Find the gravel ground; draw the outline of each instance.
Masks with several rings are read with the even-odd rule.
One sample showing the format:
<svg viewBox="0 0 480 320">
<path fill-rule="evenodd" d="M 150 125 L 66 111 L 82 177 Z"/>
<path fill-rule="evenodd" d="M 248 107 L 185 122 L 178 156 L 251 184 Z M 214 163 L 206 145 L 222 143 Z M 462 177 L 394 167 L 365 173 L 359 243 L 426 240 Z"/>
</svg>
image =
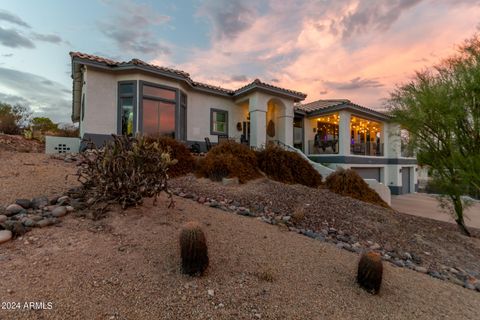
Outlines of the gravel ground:
<svg viewBox="0 0 480 320">
<path fill-rule="evenodd" d="M 5 151 L 0 148 L 0 184 L 1 188 L 0 197 L 0 205 L 7 205 L 19 198 L 30 198 L 41 195 L 46 195 L 48 196 L 62 193 L 77 184 L 75 176 L 69 176 L 66 180 L 66 175 L 75 172 L 75 165 L 61 160 L 51 158 L 50 156 L 42 153 L 22 153 Z"/>
<path fill-rule="evenodd" d="M 0 319 L 413 319 L 478 319 L 478 307 L 480 300 L 478 293 L 405 269 L 386 264 L 382 290 L 378 296 L 369 295 L 355 284 L 354 277 L 358 255 L 338 249 L 333 245 L 313 240 L 251 218 L 228 213 L 177 197 L 175 209 L 168 209 L 166 200 L 163 196 L 157 207 L 152 207 L 149 200 L 142 208 L 131 209 L 122 214 L 112 211 L 107 218 L 96 222 L 67 216 L 61 226 L 32 230 L 26 237 L 2 245 L 0 255 L 0 302 L 38 302 L 53 303 L 50 310 L 0 310 Z M 179 273 L 179 250 L 177 241 L 180 224 L 193 219 L 203 224 L 207 236 L 211 265 L 203 278 L 190 278 Z M 271 276 L 274 281 L 266 281 Z"/>
<path fill-rule="evenodd" d="M 305 218 L 295 227 L 317 231 L 332 227 L 354 237 L 364 243 L 371 241 L 378 244 L 382 247 L 401 255 L 407 252 L 415 256 L 421 265 L 431 270 L 441 270 L 443 266 L 459 268 L 478 278 L 480 274 L 480 231 L 476 229 L 470 229 L 475 237 L 469 238 L 461 235 L 457 227 L 449 223 L 404 214 L 333 193 L 325 189 L 314 189 L 299 185 L 286 185 L 267 179 L 259 179 L 243 185 L 224 186 L 206 179 L 197 179 L 192 175 L 175 179 L 169 184 L 173 187 L 179 188 L 186 192 L 192 192 L 199 196 L 210 197 L 218 199 L 225 198 L 236 201 L 240 205 L 251 209 L 255 212 L 271 211 L 280 215 L 291 214 L 300 208 L 304 210 Z"/>
</svg>

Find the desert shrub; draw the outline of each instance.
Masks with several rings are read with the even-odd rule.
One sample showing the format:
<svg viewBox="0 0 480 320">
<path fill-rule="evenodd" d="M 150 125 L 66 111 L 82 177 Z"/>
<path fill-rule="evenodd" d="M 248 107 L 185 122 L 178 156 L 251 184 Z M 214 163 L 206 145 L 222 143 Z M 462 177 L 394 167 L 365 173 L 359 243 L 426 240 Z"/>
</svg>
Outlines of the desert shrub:
<svg viewBox="0 0 480 320">
<path fill-rule="evenodd" d="M 385 207 L 389 207 L 374 190 L 370 188 L 368 184 L 352 169 L 346 169 L 340 168 L 326 177 L 326 185 L 329 190 L 338 194 L 351 197 L 363 201 L 371 203 Z"/>
<path fill-rule="evenodd" d="M 170 166 L 177 162 L 171 159 L 170 154 L 166 152 L 156 143 L 146 143 L 145 138 L 139 136 L 134 138 L 113 135 L 113 140 L 108 141 L 102 149 L 98 149 L 93 143 L 89 143 L 90 149 L 81 154 L 81 161 L 76 175 L 91 199 L 91 204 L 117 202 L 124 208 L 142 203 L 144 197 L 154 197 L 155 202 L 160 193 L 164 191 L 172 197 L 167 185 L 168 179 L 167 171 Z"/>
<path fill-rule="evenodd" d="M 278 146 L 271 144 L 264 149 L 256 153 L 259 167 L 266 175 L 272 179 L 285 183 L 294 184 L 300 184 L 312 187 L 319 187 L 322 183 L 322 177 L 308 162 L 295 152 L 287 151 Z"/>
<path fill-rule="evenodd" d="M 241 184 L 259 177 L 261 176 L 257 168 L 257 160 L 254 151 L 244 145 L 230 141 L 226 141 L 217 145 L 210 150 L 205 157 L 205 159 L 201 161 L 199 169 L 199 174 L 216 181 L 218 181 L 225 177 L 238 177 Z"/>
<path fill-rule="evenodd" d="M 299 223 L 303 221 L 305 217 L 305 209 L 303 208 L 297 208 L 293 213 L 291 216 L 293 222 L 295 223 Z"/>
<path fill-rule="evenodd" d="M 157 142 L 160 147 L 165 151 L 169 152 L 172 158 L 177 160 L 177 163 L 173 165 L 169 168 L 168 173 L 169 177 L 176 177 L 184 175 L 189 173 L 193 171 L 195 165 L 195 161 L 190 152 L 188 148 L 182 143 L 176 140 L 169 137 L 160 137 L 158 138 L 147 138 L 147 143 Z"/>
<path fill-rule="evenodd" d="M 9 104 L 0 102 L 0 133 L 10 134 L 14 135 L 22 133 L 24 127 L 26 127 L 31 117 L 31 113 L 28 107 L 19 105 L 15 105 L 13 106 Z"/>
<path fill-rule="evenodd" d="M 205 235 L 199 223 L 191 221 L 183 225 L 180 234 L 180 245 L 182 266 L 182 272 L 189 275 L 201 275 L 205 271 L 209 264 L 208 249 Z"/>
<path fill-rule="evenodd" d="M 360 286 L 369 292 L 376 294 L 379 292 L 382 280 L 383 270 L 383 266 L 380 254 L 372 252 L 362 254 L 358 265 L 357 276 L 357 281 Z"/>
</svg>

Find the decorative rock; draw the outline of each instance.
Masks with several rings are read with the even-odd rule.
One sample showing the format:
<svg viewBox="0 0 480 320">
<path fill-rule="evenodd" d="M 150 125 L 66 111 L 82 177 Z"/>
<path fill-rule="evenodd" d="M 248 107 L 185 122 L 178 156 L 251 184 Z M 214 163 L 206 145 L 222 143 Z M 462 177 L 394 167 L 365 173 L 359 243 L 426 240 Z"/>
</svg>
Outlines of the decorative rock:
<svg viewBox="0 0 480 320">
<path fill-rule="evenodd" d="M 398 266 L 399 267 L 405 267 L 405 264 L 403 260 L 400 260 L 398 259 L 393 261 L 394 265 Z"/>
<path fill-rule="evenodd" d="M 30 228 L 35 226 L 36 224 L 36 222 L 34 220 L 30 219 L 27 218 L 27 219 L 23 221 L 23 225 L 26 227 L 29 227 Z"/>
<path fill-rule="evenodd" d="M 30 219 L 34 221 L 39 221 L 43 219 L 43 217 L 39 215 L 32 215 L 31 214 Z"/>
<path fill-rule="evenodd" d="M 474 285 L 468 282 L 467 281 L 464 285 L 464 287 L 471 290 L 475 290 L 476 289 Z"/>
<path fill-rule="evenodd" d="M 213 289 L 209 289 L 207 292 L 209 296 L 213 297 L 215 294 Z"/>
<path fill-rule="evenodd" d="M 11 229 L 12 233 L 15 237 L 22 236 L 27 232 L 27 231 L 24 226 L 21 222 L 17 221 L 18 222 L 14 222 Z"/>
<path fill-rule="evenodd" d="M 3 243 L 8 241 L 11 240 L 12 236 L 12 232 L 9 230 L 0 230 L 0 243 Z"/>
<path fill-rule="evenodd" d="M 417 266 L 416 267 L 415 265 L 414 270 L 418 272 L 425 273 L 425 275 L 428 271 L 425 267 Z"/>
<path fill-rule="evenodd" d="M 378 250 L 382 247 L 377 243 L 375 243 L 371 245 L 370 248 L 372 250 Z"/>
<path fill-rule="evenodd" d="M 75 211 L 74 207 L 73 207 L 69 205 L 65 207 L 67 211 L 67 212 L 71 212 Z"/>
<path fill-rule="evenodd" d="M 27 209 L 31 208 L 31 204 L 32 204 L 30 200 L 28 199 L 18 199 L 14 202 L 19 205 L 25 209 Z"/>
<path fill-rule="evenodd" d="M 205 197 L 199 197 L 198 200 L 198 202 L 202 204 L 205 203 L 206 200 Z"/>
<path fill-rule="evenodd" d="M 66 215 L 67 213 L 67 208 L 63 206 L 62 206 L 55 208 L 52 212 L 52 216 L 57 217 L 62 217 Z"/>
<path fill-rule="evenodd" d="M 62 205 L 69 204 L 70 201 L 70 197 L 68 196 L 63 196 L 57 199 L 57 204 Z"/>
<path fill-rule="evenodd" d="M 239 181 L 238 177 L 233 177 L 235 178 L 224 178 L 222 179 L 222 183 L 224 186 L 231 185 L 238 185 L 239 183 Z"/>
<path fill-rule="evenodd" d="M 45 196 L 41 196 L 39 197 L 33 198 L 31 202 L 32 202 L 32 207 L 35 209 L 40 209 L 48 205 L 49 205 L 49 201 L 47 197 Z"/>
<path fill-rule="evenodd" d="M 286 222 L 290 220 L 291 218 L 291 216 L 284 216 L 283 215 L 282 220 Z"/>
<path fill-rule="evenodd" d="M 17 204 L 12 204 L 8 206 L 7 207 L 5 211 L 6 215 L 9 216 L 17 214 L 21 212 L 21 211 L 25 209 L 21 206 Z"/>
<path fill-rule="evenodd" d="M 0 223 L 3 223 L 4 222 L 8 219 L 6 215 L 0 215 Z"/>
<path fill-rule="evenodd" d="M 54 222 L 50 219 L 43 219 L 39 221 L 36 224 L 36 226 L 41 228 L 52 225 L 53 223 Z"/>
</svg>

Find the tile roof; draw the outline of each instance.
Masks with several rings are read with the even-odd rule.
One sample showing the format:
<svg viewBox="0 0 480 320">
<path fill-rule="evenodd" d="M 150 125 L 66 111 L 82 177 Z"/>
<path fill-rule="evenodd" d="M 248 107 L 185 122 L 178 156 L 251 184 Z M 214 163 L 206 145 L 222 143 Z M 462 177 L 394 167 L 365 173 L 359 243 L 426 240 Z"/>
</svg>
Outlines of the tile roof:
<svg viewBox="0 0 480 320">
<path fill-rule="evenodd" d="M 256 79 L 252 82 L 236 90 L 228 89 L 200 82 L 194 81 L 191 79 L 189 73 L 180 70 L 154 65 L 138 59 L 133 59 L 127 62 L 124 61 L 120 62 L 94 55 L 77 52 L 69 52 L 72 59 L 76 58 L 102 64 L 112 68 L 126 66 L 142 66 L 177 76 L 179 76 L 193 87 L 196 88 L 205 89 L 232 96 L 236 96 L 257 88 L 262 88 L 267 90 L 280 92 L 294 97 L 299 100 L 302 100 L 306 98 L 306 94 L 296 91 L 279 87 L 266 83 L 262 82 L 258 79 Z"/>
<path fill-rule="evenodd" d="M 295 104 L 295 110 L 304 111 L 307 115 L 319 111 L 323 111 L 336 110 L 345 108 L 349 108 L 377 116 L 378 117 L 386 119 L 390 118 L 389 115 L 380 111 L 369 108 L 353 103 L 347 99 L 331 99 L 327 100 L 319 100 L 304 104 Z"/>
<path fill-rule="evenodd" d="M 330 99 L 328 100 L 319 100 L 304 104 L 300 104 L 296 105 L 296 109 L 304 111 L 308 113 L 324 109 L 335 106 L 341 105 L 346 103 L 350 103 L 350 100 L 346 99 Z"/>
</svg>

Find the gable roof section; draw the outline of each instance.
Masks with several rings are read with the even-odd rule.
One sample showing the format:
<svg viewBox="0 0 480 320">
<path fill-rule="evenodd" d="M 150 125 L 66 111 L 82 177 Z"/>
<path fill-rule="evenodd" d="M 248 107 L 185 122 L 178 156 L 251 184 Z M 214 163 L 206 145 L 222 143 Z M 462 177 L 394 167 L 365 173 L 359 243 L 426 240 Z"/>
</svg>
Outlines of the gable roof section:
<svg viewBox="0 0 480 320">
<path fill-rule="evenodd" d="M 295 111 L 303 113 L 309 116 L 314 116 L 342 110 L 348 110 L 353 111 L 365 116 L 370 116 L 382 120 L 390 120 L 390 116 L 382 112 L 353 103 L 347 99 L 332 99 L 328 100 L 319 100 L 312 102 L 304 104 L 295 104 Z"/>
<path fill-rule="evenodd" d="M 236 90 L 227 89 L 192 80 L 189 73 L 179 70 L 150 64 L 138 59 L 133 59 L 127 62 L 120 62 L 94 55 L 77 52 L 69 52 L 72 59 L 72 71 L 76 69 L 73 66 L 75 63 L 89 65 L 113 71 L 122 70 L 140 70 L 157 74 L 170 78 L 186 82 L 191 88 L 210 93 L 234 98 L 248 93 L 255 90 L 259 90 L 266 91 L 273 94 L 285 96 L 293 99 L 297 102 L 306 99 L 306 94 L 296 91 L 279 87 L 264 83 L 257 79 L 247 85 Z"/>
</svg>

